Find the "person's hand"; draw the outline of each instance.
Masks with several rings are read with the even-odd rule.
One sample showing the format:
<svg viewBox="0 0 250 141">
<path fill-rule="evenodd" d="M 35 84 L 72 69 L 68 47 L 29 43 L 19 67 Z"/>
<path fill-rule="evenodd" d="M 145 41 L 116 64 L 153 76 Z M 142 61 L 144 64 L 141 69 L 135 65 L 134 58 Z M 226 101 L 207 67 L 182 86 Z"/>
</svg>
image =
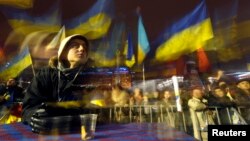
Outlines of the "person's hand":
<svg viewBox="0 0 250 141">
<path fill-rule="evenodd" d="M 7 93 L 6 93 L 2 96 L 0 96 L 0 102 L 8 101 L 10 99 L 10 95 Z"/>
<path fill-rule="evenodd" d="M 6 101 L 10 100 L 11 96 L 9 94 L 5 94 L 4 97 L 4 98 Z"/>
<path fill-rule="evenodd" d="M 46 117 L 48 117 L 48 114 L 45 109 L 38 109 L 33 115 L 31 118 L 30 127 L 31 125 L 32 131 L 33 132 L 38 133 L 47 132 L 51 129 L 47 128 L 49 127 L 49 124 L 47 120 L 46 121 Z"/>
<path fill-rule="evenodd" d="M 201 101 L 203 102 L 201 103 L 207 104 L 208 102 L 208 100 L 203 98 Z"/>
<path fill-rule="evenodd" d="M 64 133 L 68 133 L 77 131 L 80 124 L 79 114 L 80 114 L 78 110 L 76 109 L 69 109 L 50 107 L 49 107 L 44 106 L 36 110 L 31 118 L 30 123 L 30 127 L 32 128 L 32 132 L 38 133 L 41 134 L 47 134 Z"/>
</svg>

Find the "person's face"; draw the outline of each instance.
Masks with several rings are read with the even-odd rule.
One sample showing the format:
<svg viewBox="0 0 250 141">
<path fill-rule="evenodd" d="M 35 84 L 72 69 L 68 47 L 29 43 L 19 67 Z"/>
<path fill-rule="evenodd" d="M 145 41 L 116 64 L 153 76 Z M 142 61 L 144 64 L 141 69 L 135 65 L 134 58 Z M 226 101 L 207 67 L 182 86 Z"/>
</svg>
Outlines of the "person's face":
<svg viewBox="0 0 250 141">
<path fill-rule="evenodd" d="M 141 93 L 141 89 L 137 88 L 134 89 L 134 94 L 133 94 L 135 99 L 142 99 L 143 98 L 143 94 Z M 145 94 L 146 96 L 146 93 Z"/>
<path fill-rule="evenodd" d="M 147 96 L 143 96 L 143 100 L 144 102 L 148 102 L 148 97 Z"/>
<path fill-rule="evenodd" d="M 202 99 L 203 95 L 203 94 L 202 90 L 198 89 L 194 89 L 193 92 L 193 97 L 200 99 Z"/>
<path fill-rule="evenodd" d="M 239 83 L 238 83 L 237 87 L 244 90 L 249 90 L 250 89 L 250 85 L 248 81 L 243 81 Z"/>
<path fill-rule="evenodd" d="M 153 92 L 154 99 L 155 98 L 157 98 L 159 94 L 156 90 L 155 92 Z"/>
<path fill-rule="evenodd" d="M 13 79 L 9 79 L 7 82 L 7 86 L 12 86 L 16 85 L 16 81 Z"/>
<path fill-rule="evenodd" d="M 217 73 L 218 76 L 220 76 L 224 75 L 224 71 L 220 70 L 218 70 Z"/>
<path fill-rule="evenodd" d="M 137 95 L 135 96 L 140 95 L 140 89 L 139 88 L 135 88 L 134 91 L 134 95 Z"/>
<path fill-rule="evenodd" d="M 164 98 L 168 99 L 171 98 L 171 93 L 169 91 L 165 91 L 164 94 Z"/>
<path fill-rule="evenodd" d="M 215 95 L 218 97 L 224 97 L 225 94 L 223 90 L 221 89 L 215 89 Z"/>
<path fill-rule="evenodd" d="M 87 52 L 86 48 L 87 48 L 85 41 L 84 41 L 80 39 L 74 39 L 70 41 L 67 46 L 68 50 L 67 59 L 72 67 L 72 64 L 75 65 L 85 64 L 87 61 Z"/>
</svg>

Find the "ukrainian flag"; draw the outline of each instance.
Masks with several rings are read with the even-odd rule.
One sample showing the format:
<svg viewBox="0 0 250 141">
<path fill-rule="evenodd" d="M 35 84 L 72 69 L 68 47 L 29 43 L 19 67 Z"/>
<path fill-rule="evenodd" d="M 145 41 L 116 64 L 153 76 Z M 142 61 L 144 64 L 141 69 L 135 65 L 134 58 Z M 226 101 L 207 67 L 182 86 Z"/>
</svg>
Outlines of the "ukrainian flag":
<svg viewBox="0 0 250 141">
<path fill-rule="evenodd" d="M 95 60 L 95 65 L 98 67 L 112 67 L 116 65 L 116 59 L 114 55 L 114 58 L 110 58 L 105 55 L 108 54 L 109 48 L 110 48 L 110 44 L 107 38 L 103 38 L 103 39 L 99 41 L 96 45 L 97 48 L 93 50 L 91 50 L 90 55 L 93 60 Z"/>
<path fill-rule="evenodd" d="M 73 19 L 65 21 L 65 26 L 67 30 L 67 35 L 77 34 L 81 34 L 85 36 L 89 39 L 97 39 L 104 36 L 108 31 L 111 24 L 112 19 L 113 15 L 114 5 L 113 0 L 98 0 L 87 12 Z"/>
<path fill-rule="evenodd" d="M 117 55 L 117 51 L 120 51 L 123 46 L 123 42 L 125 41 L 125 38 L 122 38 L 125 36 L 123 36 L 125 32 L 126 28 L 126 27 L 125 23 L 121 22 L 122 23 L 116 23 L 113 27 L 111 34 L 108 40 L 109 44 L 109 46 L 105 55 L 108 59 L 113 59 L 118 56 L 115 55 Z"/>
<path fill-rule="evenodd" d="M 157 61 L 169 61 L 178 59 L 181 55 L 191 53 L 195 51 L 206 43 L 207 40 L 212 38 L 213 36 L 212 27 L 210 19 L 207 15 L 206 5 L 204 0 L 202 0 L 200 4 L 192 11 L 184 17 L 175 23 L 170 27 L 166 29 L 157 41 L 160 43 L 156 51 L 155 57 Z"/>
<path fill-rule="evenodd" d="M 48 10 L 45 14 L 37 16 L 32 15 L 32 13 L 28 10 L 18 9 L 10 7 L 1 7 L 1 10 L 2 12 L 8 20 L 9 23 L 15 32 L 20 33 L 24 35 L 26 35 L 33 32 L 41 30 L 53 32 L 56 32 L 60 30 L 61 18 L 61 13 L 58 7 L 58 3 L 54 3 L 56 4 L 54 5 L 50 8 Z"/>
<path fill-rule="evenodd" d="M 134 65 L 135 61 L 135 57 L 133 48 L 132 35 L 129 31 L 128 36 L 128 38 L 125 44 L 124 51 L 124 55 L 126 55 L 125 65 L 129 67 L 132 67 Z"/>
<path fill-rule="evenodd" d="M 0 69 L 0 80 L 5 81 L 9 79 L 10 78 L 16 77 L 17 76 L 26 68 L 32 64 L 31 55 L 30 55 L 28 47 L 26 48 L 15 57 L 7 63 L 6 64 L 5 66 L 1 66 Z"/>
<path fill-rule="evenodd" d="M 124 35 L 125 31 L 125 25 L 122 21 L 121 23 L 114 24 L 111 31 L 110 31 L 108 36 L 106 36 L 100 40 L 98 42 L 98 39 L 95 46 L 97 47 L 95 50 L 93 49 L 90 56 L 92 56 L 95 61 L 96 65 L 100 67 L 112 67 L 116 65 L 120 65 L 120 51 L 124 46 L 125 39 L 123 35 Z"/>
<path fill-rule="evenodd" d="M 138 54 L 137 58 L 138 64 L 141 64 L 146 56 L 147 53 L 149 52 L 150 48 L 146 32 L 143 24 L 142 18 L 143 17 L 139 16 L 138 25 Z"/>
</svg>

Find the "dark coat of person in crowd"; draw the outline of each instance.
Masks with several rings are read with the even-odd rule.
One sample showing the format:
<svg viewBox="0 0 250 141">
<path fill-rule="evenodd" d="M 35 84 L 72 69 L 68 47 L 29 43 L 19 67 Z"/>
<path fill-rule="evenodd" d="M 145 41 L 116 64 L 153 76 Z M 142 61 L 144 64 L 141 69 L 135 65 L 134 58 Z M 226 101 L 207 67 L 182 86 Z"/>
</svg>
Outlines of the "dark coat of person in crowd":
<svg viewBox="0 0 250 141">
<path fill-rule="evenodd" d="M 227 107 L 235 107 L 236 105 L 236 103 L 230 100 L 230 98 L 226 95 L 226 91 L 222 88 L 218 86 L 218 87 L 213 88 L 213 94 L 208 97 L 208 99 L 209 103 L 208 101 L 209 106 L 215 106 L 224 108 Z"/>
<path fill-rule="evenodd" d="M 235 103 L 236 101 L 237 106 L 241 108 L 241 115 L 248 124 L 250 124 L 250 86 L 249 79 L 239 79 L 236 83 L 236 88 L 234 92 L 235 93 L 233 98 L 234 98 Z"/>
<path fill-rule="evenodd" d="M 213 88 L 213 93 L 209 96 L 208 101 L 209 106 L 212 107 L 216 107 L 220 118 L 220 124 L 232 124 L 230 120 L 231 117 L 232 119 L 233 113 L 230 109 L 236 107 L 236 103 L 230 100 L 230 99 L 226 94 L 226 90 L 223 88 L 219 86 Z M 217 121 L 219 120 L 214 120 Z M 218 122 L 217 124 L 219 124 Z"/>
</svg>

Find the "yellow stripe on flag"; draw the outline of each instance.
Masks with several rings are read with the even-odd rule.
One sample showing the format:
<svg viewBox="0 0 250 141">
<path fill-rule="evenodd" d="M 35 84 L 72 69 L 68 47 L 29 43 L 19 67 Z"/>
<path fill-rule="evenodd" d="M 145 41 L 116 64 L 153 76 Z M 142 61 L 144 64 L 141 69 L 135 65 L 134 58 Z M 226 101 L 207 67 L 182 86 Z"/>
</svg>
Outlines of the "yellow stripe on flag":
<svg viewBox="0 0 250 141">
<path fill-rule="evenodd" d="M 182 31 L 175 34 L 168 40 L 162 44 L 158 48 L 156 51 L 156 60 L 161 61 L 169 61 L 178 59 L 181 55 L 186 54 L 193 52 L 204 45 L 206 40 L 210 39 L 213 37 L 213 33 L 210 18 L 208 18 L 197 24 L 183 30 Z"/>
<path fill-rule="evenodd" d="M 89 39 L 96 39 L 101 37 L 107 33 L 111 24 L 112 19 L 107 14 L 103 13 L 100 13 L 88 19 L 88 21 L 83 23 L 76 27 L 72 29 L 68 29 L 67 31 L 67 35 L 77 34 L 81 34 L 85 36 Z"/>
<path fill-rule="evenodd" d="M 33 0 L 0 0 L 0 4 L 7 5 L 23 9 L 32 8 L 33 6 Z"/>
<path fill-rule="evenodd" d="M 29 54 L 26 56 L 21 60 L 17 63 L 13 65 L 9 68 L 1 72 L 0 71 L 0 76 L 1 80 L 5 81 L 9 79 L 10 78 L 16 77 L 17 76 L 26 68 L 32 64 L 32 62 L 30 54 Z"/>
</svg>

